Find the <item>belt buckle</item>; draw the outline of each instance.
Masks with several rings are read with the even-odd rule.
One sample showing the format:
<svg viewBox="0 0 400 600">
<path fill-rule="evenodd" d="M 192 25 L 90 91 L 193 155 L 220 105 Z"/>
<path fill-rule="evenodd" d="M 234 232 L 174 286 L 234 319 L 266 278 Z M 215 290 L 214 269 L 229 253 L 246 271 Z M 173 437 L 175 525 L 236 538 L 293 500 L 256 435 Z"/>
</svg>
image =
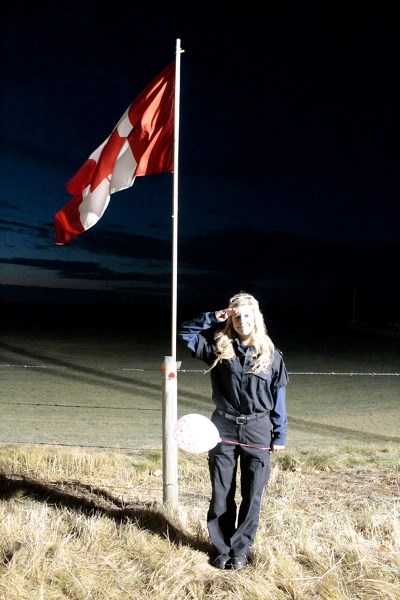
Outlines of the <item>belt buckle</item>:
<svg viewBox="0 0 400 600">
<path fill-rule="evenodd" d="M 237 417 L 236 418 L 236 424 L 247 424 L 248 419 L 247 418 L 246 416 L 239 416 Z"/>
</svg>

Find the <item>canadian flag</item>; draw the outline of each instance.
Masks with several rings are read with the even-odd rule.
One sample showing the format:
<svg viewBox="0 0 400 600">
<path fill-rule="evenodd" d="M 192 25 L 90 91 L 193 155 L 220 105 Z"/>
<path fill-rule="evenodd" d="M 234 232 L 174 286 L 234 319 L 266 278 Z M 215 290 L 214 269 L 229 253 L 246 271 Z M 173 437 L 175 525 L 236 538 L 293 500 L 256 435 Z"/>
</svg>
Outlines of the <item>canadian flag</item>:
<svg viewBox="0 0 400 600">
<path fill-rule="evenodd" d="M 174 147 L 174 104 L 175 82 L 175 60 L 152 80 L 128 108 L 110 135 L 89 157 L 66 186 L 67 190 L 74 197 L 56 213 L 54 221 L 56 244 L 62 245 L 95 225 L 104 213 L 110 201 L 111 194 L 132 186 L 136 176 L 156 174 L 173 171 Z"/>
</svg>

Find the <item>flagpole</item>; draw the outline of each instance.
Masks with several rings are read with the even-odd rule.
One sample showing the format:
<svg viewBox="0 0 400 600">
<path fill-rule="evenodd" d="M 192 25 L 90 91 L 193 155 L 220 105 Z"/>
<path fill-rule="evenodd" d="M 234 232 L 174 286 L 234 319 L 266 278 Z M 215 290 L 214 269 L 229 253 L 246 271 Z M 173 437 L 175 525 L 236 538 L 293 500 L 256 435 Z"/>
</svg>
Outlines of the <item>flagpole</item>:
<svg viewBox="0 0 400 600">
<path fill-rule="evenodd" d="M 179 108 L 180 86 L 180 56 L 182 51 L 180 47 L 180 39 L 176 39 L 175 81 L 174 116 L 174 158 L 173 181 L 173 209 L 172 214 L 173 224 L 172 257 L 172 302 L 171 335 L 171 356 L 166 356 L 162 366 L 163 380 L 163 500 L 165 508 L 170 512 L 176 514 L 178 510 L 178 449 L 173 434 L 173 429 L 177 419 L 177 373 L 176 350 L 177 322 L 177 277 L 178 233 L 178 175 Z"/>
<path fill-rule="evenodd" d="M 171 355 L 176 361 L 176 344 L 177 322 L 177 271 L 178 239 L 178 177 L 179 155 L 179 120 L 180 108 L 179 104 L 180 94 L 180 58 L 181 52 L 180 43 L 180 39 L 176 39 L 176 46 L 175 83 L 174 123 L 174 160 L 173 183 L 173 210 L 172 214 L 173 224 L 172 257 L 172 306 L 171 349 Z"/>
</svg>

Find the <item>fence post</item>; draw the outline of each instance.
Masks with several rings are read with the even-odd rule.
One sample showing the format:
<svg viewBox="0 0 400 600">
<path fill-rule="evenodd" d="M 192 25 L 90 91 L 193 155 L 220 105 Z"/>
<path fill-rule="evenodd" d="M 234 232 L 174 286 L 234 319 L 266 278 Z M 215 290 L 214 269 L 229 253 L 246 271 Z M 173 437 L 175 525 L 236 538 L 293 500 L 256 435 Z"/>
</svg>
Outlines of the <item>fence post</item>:
<svg viewBox="0 0 400 600">
<path fill-rule="evenodd" d="M 165 508 L 170 511 L 175 512 L 178 507 L 178 475 L 177 446 L 173 434 L 173 429 L 177 419 L 177 364 L 175 359 L 170 356 L 165 356 L 163 366 L 162 364 L 163 382 L 162 417 L 163 435 L 163 500 Z"/>
</svg>

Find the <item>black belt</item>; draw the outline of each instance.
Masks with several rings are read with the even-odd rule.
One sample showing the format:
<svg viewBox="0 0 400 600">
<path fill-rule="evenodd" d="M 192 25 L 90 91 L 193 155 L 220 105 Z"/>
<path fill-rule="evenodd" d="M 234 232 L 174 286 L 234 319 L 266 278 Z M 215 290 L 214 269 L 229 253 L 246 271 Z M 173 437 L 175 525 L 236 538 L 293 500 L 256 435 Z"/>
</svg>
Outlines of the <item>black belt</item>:
<svg viewBox="0 0 400 600">
<path fill-rule="evenodd" d="M 269 410 L 262 413 L 255 413 L 248 415 L 242 415 L 236 416 L 225 412 L 218 408 L 216 408 L 216 412 L 220 415 L 229 420 L 233 421 L 237 424 L 246 424 L 250 421 L 263 417 L 269 413 Z"/>
</svg>

